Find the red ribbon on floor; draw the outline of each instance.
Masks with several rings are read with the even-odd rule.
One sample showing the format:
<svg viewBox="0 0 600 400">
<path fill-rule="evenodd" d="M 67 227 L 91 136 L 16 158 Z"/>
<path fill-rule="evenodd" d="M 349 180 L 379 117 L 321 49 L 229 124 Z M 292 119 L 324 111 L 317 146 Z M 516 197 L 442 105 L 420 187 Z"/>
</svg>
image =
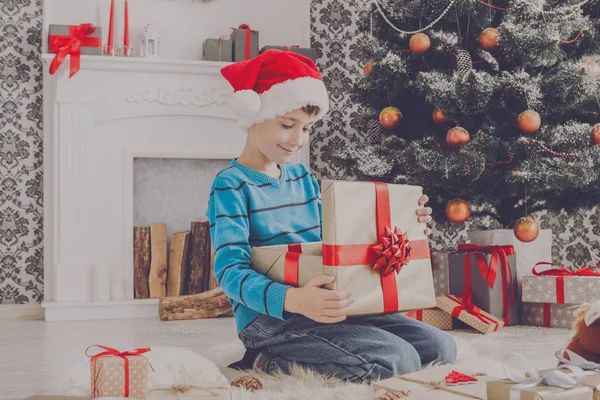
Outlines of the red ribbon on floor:
<svg viewBox="0 0 600 400">
<path fill-rule="evenodd" d="M 151 351 L 151 347 L 143 348 L 139 348 L 122 352 L 112 348 L 100 345 L 92 345 L 87 348 L 85 352 L 86 356 L 90 357 L 93 365 L 92 390 L 92 398 L 97 397 L 96 377 L 97 375 L 96 366 L 96 362 L 98 358 L 107 356 L 120 357 L 124 359 L 124 397 L 129 397 L 129 382 L 130 378 L 129 373 L 129 363 L 128 356 L 138 356 Z M 92 355 L 88 354 L 90 348 L 97 347 L 105 351 Z M 153 369 L 151 365 L 149 366 Z"/>
<path fill-rule="evenodd" d="M 458 251 L 465 252 L 464 260 L 465 280 L 465 288 L 472 297 L 471 256 L 475 256 L 478 268 L 483 278 L 491 289 L 493 289 L 498 272 L 498 267 L 500 264 L 501 272 L 504 323 L 508 325 L 511 308 L 514 304 L 515 289 L 514 282 L 508 256 L 514 254 L 514 247 L 509 245 L 497 246 L 481 246 L 470 244 L 458 244 Z M 490 254 L 491 258 L 489 268 L 486 263 L 484 254 Z"/>
<path fill-rule="evenodd" d="M 288 244 L 288 251 L 285 255 L 284 270 L 284 283 L 288 285 L 294 286 L 298 286 L 299 278 L 299 259 L 302 252 L 302 244 Z"/>
<path fill-rule="evenodd" d="M 251 45 L 251 33 L 256 31 L 251 29 L 249 25 L 247 24 L 242 24 L 236 29 L 245 30 L 245 56 L 244 60 L 249 60 L 251 57 L 251 51 L 250 53 Z M 235 29 L 237 28 L 233 28 L 231 29 Z"/>
<path fill-rule="evenodd" d="M 538 262 L 532 269 L 532 273 L 536 276 L 549 276 L 556 277 L 556 295 L 558 304 L 565 304 L 565 284 L 564 277 L 582 276 L 587 277 L 600 276 L 600 272 L 596 272 L 595 270 L 600 269 L 600 265 L 582 268 L 576 271 L 572 271 L 560 265 L 548 262 Z M 542 271 L 538 271 L 538 266 L 543 265 L 551 266 L 552 268 Z"/>
<path fill-rule="evenodd" d="M 487 325 L 494 324 L 494 332 L 499 329 L 499 323 L 495 320 L 482 313 L 480 309 L 472 303 L 472 296 L 465 289 L 462 293 L 460 298 L 452 295 L 445 296 L 459 305 L 454 308 L 451 314 L 454 318 L 458 318 L 462 311 L 466 311 L 470 314 L 474 316 Z"/>
<path fill-rule="evenodd" d="M 51 63 L 49 69 L 49 73 L 53 76 L 67 56 L 70 55 L 70 67 L 69 78 L 76 74 L 80 69 L 80 65 L 81 47 L 101 47 L 101 37 L 88 37 L 95 32 L 96 28 L 93 24 L 88 23 L 75 26 L 69 26 L 69 36 L 53 35 L 49 35 L 49 51 L 56 54 Z"/>
<path fill-rule="evenodd" d="M 407 242 L 405 234 L 398 238 L 399 231 L 396 226 L 392 232 L 391 225 L 391 214 L 389 189 L 388 184 L 381 182 L 375 182 L 376 202 L 376 224 L 378 243 L 373 244 L 323 245 L 323 264 L 330 266 L 337 266 L 372 265 L 374 270 L 380 270 L 381 282 L 384 305 L 384 313 L 397 312 L 399 307 L 396 279 L 396 274 L 400 272 L 401 268 L 412 260 L 426 259 L 430 257 L 428 241 L 426 239 Z"/>
</svg>

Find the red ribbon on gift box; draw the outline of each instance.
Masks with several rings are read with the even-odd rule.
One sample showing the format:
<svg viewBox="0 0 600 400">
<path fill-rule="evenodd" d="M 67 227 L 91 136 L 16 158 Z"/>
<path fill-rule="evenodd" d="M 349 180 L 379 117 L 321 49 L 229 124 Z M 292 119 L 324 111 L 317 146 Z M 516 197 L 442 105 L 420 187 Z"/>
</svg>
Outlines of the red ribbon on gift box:
<svg viewBox="0 0 600 400">
<path fill-rule="evenodd" d="M 494 324 L 494 332 L 499 329 L 499 323 L 495 320 L 482 313 L 480 309 L 472 303 L 472 295 L 466 291 L 466 288 L 462 293 L 460 298 L 452 295 L 445 296 L 459 305 L 454 308 L 451 314 L 454 318 L 458 318 L 463 310 L 476 317 L 481 321 L 487 325 Z"/>
<path fill-rule="evenodd" d="M 76 74 L 80 69 L 80 65 L 81 47 L 101 47 L 101 38 L 97 37 L 88 37 L 95 32 L 96 28 L 93 24 L 86 23 L 76 26 L 69 26 L 69 36 L 53 35 L 49 35 L 49 51 L 56 54 L 50 65 L 49 73 L 53 75 L 58 69 L 67 56 L 70 55 L 70 67 L 69 78 Z"/>
<path fill-rule="evenodd" d="M 399 231 L 396 226 L 392 232 L 391 225 L 391 214 L 389 188 L 387 184 L 382 182 L 374 182 L 376 194 L 376 224 L 378 243 L 372 244 L 323 245 L 323 264 L 330 266 L 349 266 L 371 264 L 374 270 L 380 270 L 381 282 L 384 304 L 384 313 L 397 312 L 399 307 L 396 280 L 396 274 L 400 273 L 401 268 L 412 260 L 428 259 L 430 257 L 427 239 L 418 240 L 407 242 L 405 235 L 398 235 Z"/>
<path fill-rule="evenodd" d="M 549 276 L 556 277 L 556 286 L 557 304 L 565 304 L 565 285 L 564 278 L 567 277 L 581 276 L 586 277 L 600 277 L 600 272 L 595 272 L 594 270 L 600 269 L 600 265 L 582 268 L 576 271 L 572 271 L 560 265 L 548 262 L 538 262 L 532 269 L 532 273 L 536 276 Z M 544 265 L 551 266 L 552 268 L 542 271 L 537 271 L 537 266 Z"/>
<path fill-rule="evenodd" d="M 551 304 L 549 303 L 543 303 L 543 326 L 546 327 L 551 327 Z"/>
<path fill-rule="evenodd" d="M 288 244 L 288 251 L 285 255 L 284 270 L 284 283 L 288 285 L 294 286 L 298 286 L 299 278 L 299 258 L 302 252 L 302 244 Z"/>
<path fill-rule="evenodd" d="M 422 322 L 423 320 L 423 310 L 419 309 L 421 310 L 415 310 L 411 311 L 406 314 L 408 317 L 413 318 L 417 320 Z"/>
<path fill-rule="evenodd" d="M 509 245 L 497 246 L 480 246 L 472 244 L 458 244 L 458 251 L 465 252 L 464 260 L 465 280 L 465 289 L 472 295 L 471 256 L 475 255 L 478 268 L 483 278 L 491 289 L 493 289 L 498 272 L 498 264 L 501 268 L 503 305 L 504 323 L 508 326 L 510 309 L 514 305 L 515 289 L 508 256 L 514 254 L 514 247 Z M 487 266 L 484 254 L 491 254 L 491 259 L 489 267 Z"/>
<path fill-rule="evenodd" d="M 251 34 L 252 32 L 256 32 L 256 30 L 252 30 L 248 24 L 241 24 L 237 29 L 244 30 L 245 30 L 245 56 L 244 60 L 249 60 L 251 57 L 250 48 L 251 50 Z M 230 28 L 232 29 L 236 29 L 237 28 Z"/>
<path fill-rule="evenodd" d="M 301 47 L 298 45 L 292 45 L 290 46 L 283 46 L 283 51 L 292 51 L 292 49 Z"/>
<path fill-rule="evenodd" d="M 100 345 L 92 345 L 87 348 L 85 352 L 86 356 L 90 357 L 93 364 L 92 393 L 92 398 L 97 397 L 96 376 L 97 376 L 96 369 L 96 362 L 98 358 L 107 356 L 120 357 L 124 359 L 124 397 L 129 397 L 129 383 L 130 379 L 129 372 L 129 363 L 128 356 L 137 356 L 151 351 L 151 347 L 143 348 L 139 348 L 122 352 L 112 348 Z M 88 354 L 90 348 L 97 347 L 106 351 L 104 351 L 93 355 Z M 154 370 L 151 365 L 150 366 L 154 372 Z"/>
</svg>

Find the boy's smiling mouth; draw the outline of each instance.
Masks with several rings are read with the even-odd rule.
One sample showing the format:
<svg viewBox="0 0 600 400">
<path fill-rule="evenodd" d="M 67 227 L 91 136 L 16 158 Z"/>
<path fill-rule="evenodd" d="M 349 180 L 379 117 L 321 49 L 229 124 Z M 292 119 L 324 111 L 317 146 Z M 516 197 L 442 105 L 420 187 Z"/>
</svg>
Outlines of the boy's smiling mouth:
<svg viewBox="0 0 600 400">
<path fill-rule="evenodd" d="M 280 145 L 277 145 L 281 148 L 286 152 L 291 154 L 292 153 L 296 150 L 290 150 Z"/>
</svg>

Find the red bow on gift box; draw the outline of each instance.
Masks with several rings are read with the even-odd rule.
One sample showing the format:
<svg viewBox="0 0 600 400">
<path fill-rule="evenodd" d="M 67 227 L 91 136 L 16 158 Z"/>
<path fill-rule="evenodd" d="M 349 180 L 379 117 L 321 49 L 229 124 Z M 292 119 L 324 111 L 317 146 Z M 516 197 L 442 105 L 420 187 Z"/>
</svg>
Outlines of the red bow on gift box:
<svg viewBox="0 0 600 400">
<path fill-rule="evenodd" d="M 49 51 L 56 54 L 50 65 L 49 73 L 53 75 L 58 69 L 67 56 L 70 55 L 70 67 L 69 78 L 76 74 L 80 69 L 80 65 L 81 47 L 101 47 L 101 38 L 97 37 L 88 37 L 95 32 L 96 28 L 93 24 L 86 23 L 76 26 L 69 26 L 69 36 L 53 35 L 49 35 Z"/>
<path fill-rule="evenodd" d="M 108 356 L 121 357 L 124 361 L 124 397 L 129 397 L 129 363 L 128 356 L 137 356 L 151 351 L 151 347 L 143 348 L 139 348 L 122 352 L 112 348 L 100 345 L 92 345 L 87 348 L 85 352 L 86 356 L 90 357 L 93 364 L 93 369 L 92 398 L 97 397 L 96 376 L 96 362 L 98 358 Z M 97 347 L 106 351 L 97 353 L 93 355 L 88 354 L 90 348 Z M 154 371 L 151 365 L 150 366 L 153 371 Z"/>
<path fill-rule="evenodd" d="M 458 318 L 463 310 L 474 316 L 487 325 L 494 324 L 494 331 L 496 331 L 500 328 L 499 323 L 495 320 L 482 313 L 480 308 L 474 305 L 472 301 L 472 294 L 465 289 L 461 294 L 460 298 L 450 295 L 446 296 L 451 300 L 459 304 L 459 305 L 454 308 L 451 314 L 454 318 Z"/>
</svg>

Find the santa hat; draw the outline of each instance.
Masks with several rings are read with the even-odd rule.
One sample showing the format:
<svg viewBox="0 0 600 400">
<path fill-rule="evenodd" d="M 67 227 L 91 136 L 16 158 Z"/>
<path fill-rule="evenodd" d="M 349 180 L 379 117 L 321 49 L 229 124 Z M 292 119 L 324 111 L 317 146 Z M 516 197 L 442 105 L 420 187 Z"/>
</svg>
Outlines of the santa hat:
<svg viewBox="0 0 600 400">
<path fill-rule="evenodd" d="M 329 110 L 329 103 L 328 94 L 319 70 L 311 59 L 302 55 L 288 51 L 274 50 L 269 50 L 252 59 L 231 64 L 221 69 L 221 73 L 234 89 L 234 94 L 230 102 L 236 112 L 240 126 L 245 129 L 253 125 L 279 116 L 308 105 L 319 106 L 319 111 L 316 117 L 320 119 Z"/>
</svg>

